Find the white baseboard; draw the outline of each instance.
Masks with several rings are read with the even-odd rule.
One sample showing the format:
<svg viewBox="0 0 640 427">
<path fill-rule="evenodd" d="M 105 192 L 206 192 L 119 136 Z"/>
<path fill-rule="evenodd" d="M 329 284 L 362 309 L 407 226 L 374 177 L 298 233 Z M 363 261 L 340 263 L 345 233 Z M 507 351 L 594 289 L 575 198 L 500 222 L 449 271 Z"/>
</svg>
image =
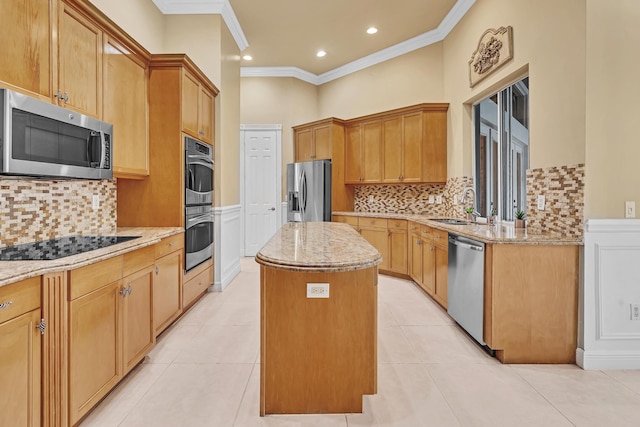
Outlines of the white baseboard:
<svg viewBox="0 0 640 427">
<path fill-rule="evenodd" d="M 213 291 L 223 291 L 240 272 L 241 244 L 241 205 L 227 206 L 214 208 L 215 224 L 214 280 Z"/>
<path fill-rule="evenodd" d="M 634 352 L 618 351 L 614 352 L 608 351 L 585 351 L 581 349 L 577 349 L 576 354 L 576 361 L 577 365 L 586 370 L 636 370 L 640 369 L 640 352 Z"/>
</svg>

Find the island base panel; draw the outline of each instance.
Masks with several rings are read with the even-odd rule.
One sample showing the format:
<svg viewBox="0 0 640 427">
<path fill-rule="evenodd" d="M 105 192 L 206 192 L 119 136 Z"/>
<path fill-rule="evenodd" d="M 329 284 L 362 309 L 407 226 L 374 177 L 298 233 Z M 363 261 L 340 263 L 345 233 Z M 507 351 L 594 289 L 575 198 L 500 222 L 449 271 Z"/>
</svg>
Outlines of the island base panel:
<svg viewBox="0 0 640 427">
<path fill-rule="evenodd" d="M 262 265 L 261 270 L 261 399 L 260 414 L 362 413 L 362 395 L 377 393 L 377 267 L 345 272 L 302 272 L 275 268 Z M 307 283 L 330 283 L 329 298 L 306 298 Z"/>
</svg>

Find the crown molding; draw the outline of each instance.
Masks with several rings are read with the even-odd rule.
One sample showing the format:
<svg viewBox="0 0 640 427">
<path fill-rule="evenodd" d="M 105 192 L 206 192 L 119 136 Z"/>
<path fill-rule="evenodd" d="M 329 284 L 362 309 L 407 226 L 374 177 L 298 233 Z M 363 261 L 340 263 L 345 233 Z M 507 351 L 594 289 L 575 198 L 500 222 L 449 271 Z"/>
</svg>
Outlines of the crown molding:
<svg viewBox="0 0 640 427">
<path fill-rule="evenodd" d="M 318 76 L 314 74 L 296 67 L 240 67 L 241 77 L 292 77 L 315 85 L 319 85 L 321 84 Z"/>
<path fill-rule="evenodd" d="M 458 0 L 436 29 L 427 32 L 410 39 L 356 60 L 319 75 L 314 74 L 296 67 L 241 67 L 241 77 L 293 77 L 315 85 L 320 85 L 416 50 L 425 47 L 443 40 L 458 23 L 477 0 Z M 248 42 L 228 0 L 152 0 L 163 14 L 221 14 L 241 52 L 249 46 Z"/>
<path fill-rule="evenodd" d="M 166 15 L 177 14 L 220 14 L 232 35 L 240 51 L 246 49 L 249 45 L 235 14 L 228 0 L 190 0 L 186 1 L 176 0 L 152 0 L 161 12 Z"/>
</svg>

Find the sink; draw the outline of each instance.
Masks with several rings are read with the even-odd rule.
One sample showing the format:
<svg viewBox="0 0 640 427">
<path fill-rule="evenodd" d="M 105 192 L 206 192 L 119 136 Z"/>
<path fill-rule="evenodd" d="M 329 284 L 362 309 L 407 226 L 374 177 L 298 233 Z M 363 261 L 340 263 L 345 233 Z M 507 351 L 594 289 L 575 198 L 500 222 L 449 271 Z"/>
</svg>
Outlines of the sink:
<svg viewBox="0 0 640 427">
<path fill-rule="evenodd" d="M 470 224 L 470 222 L 463 220 L 452 218 L 432 218 L 430 220 L 450 225 L 465 225 Z"/>
</svg>

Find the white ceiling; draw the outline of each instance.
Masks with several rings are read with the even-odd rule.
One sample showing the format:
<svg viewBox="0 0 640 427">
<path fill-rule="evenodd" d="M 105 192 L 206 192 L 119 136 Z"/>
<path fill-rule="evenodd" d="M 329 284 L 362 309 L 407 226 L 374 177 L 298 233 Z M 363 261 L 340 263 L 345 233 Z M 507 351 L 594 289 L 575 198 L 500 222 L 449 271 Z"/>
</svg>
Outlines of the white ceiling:
<svg viewBox="0 0 640 427">
<path fill-rule="evenodd" d="M 248 54 L 254 57 L 252 61 L 242 61 L 242 76 L 291 76 L 316 84 L 321 84 L 414 50 L 442 40 L 472 6 L 476 0 L 232 0 L 152 0 L 164 14 L 190 14 L 213 13 L 222 15 L 243 55 Z M 370 26 L 376 26 L 379 32 L 369 36 L 365 31 Z M 324 58 L 317 58 L 315 54 L 320 48 L 328 52 Z"/>
</svg>

